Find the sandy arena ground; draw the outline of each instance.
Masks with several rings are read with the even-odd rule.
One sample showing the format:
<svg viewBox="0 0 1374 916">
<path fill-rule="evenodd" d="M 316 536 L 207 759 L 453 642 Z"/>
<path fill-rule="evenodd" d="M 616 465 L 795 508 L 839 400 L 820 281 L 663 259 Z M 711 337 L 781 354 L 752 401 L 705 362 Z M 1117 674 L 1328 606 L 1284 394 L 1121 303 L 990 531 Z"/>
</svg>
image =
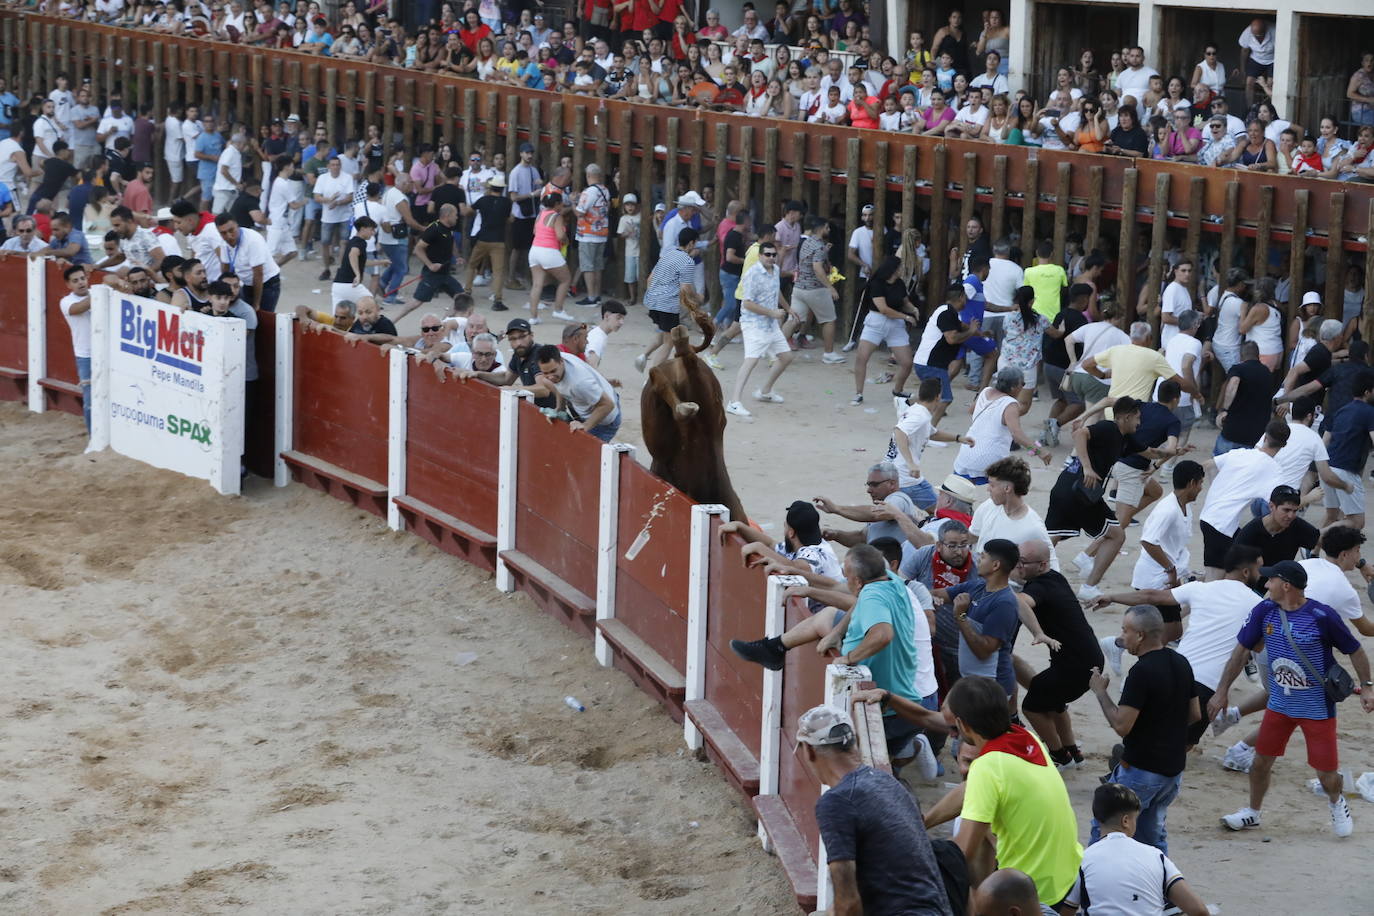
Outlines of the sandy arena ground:
<svg viewBox="0 0 1374 916">
<path fill-rule="evenodd" d="M 684 753 L 679 729 L 619 673 L 596 666 L 590 646 L 518 596 L 497 593 L 489 577 L 360 512 L 300 486 L 279 490 L 251 477 L 242 499 L 219 499 L 206 485 L 107 453 L 85 457 L 79 419 L 0 404 L 0 450 L 14 481 L 0 507 L 0 603 L 9 627 L 0 654 L 8 689 L 0 707 L 0 771 L 8 788 L 1 806 L 0 914 L 401 913 L 786 914 L 796 912 L 779 866 L 759 849 L 749 808 L 707 765 Z M 1357 834 L 1342 842 L 1330 836 L 1326 806 L 1308 792 L 1300 737 L 1276 770 L 1263 831 L 1231 836 L 1216 821 L 1245 802 L 1246 777 L 1220 770 L 1220 755 L 1241 729 L 1204 740 L 1170 815 L 1171 855 L 1203 897 L 1226 911 L 1350 916 L 1371 912 L 1365 863 L 1374 851 L 1374 806 L 1352 799 Z M 866 407 L 851 407 L 852 367 L 820 365 L 818 351 L 805 351 L 777 386 L 785 405 L 753 405 L 755 420 L 730 419 L 727 449 L 746 510 L 776 534 L 789 501 L 818 495 L 862 503 L 865 467 L 882 458 L 893 417 L 887 386 L 870 384 Z M 1089 696 L 1074 706 L 1075 725 L 1090 764 L 1065 775 L 1086 841 L 1089 800 L 1115 738 Z M 631 359 L 649 337 L 649 321 L 638 309 L 613 343 L 606 374 L 625 380 L 623 441 L 638 442 L 638 383 Z M 1371 723 L 1352 701 L 1341 708 L 1341 763 L 1357 774 L 1374 768 Z M 1104 585 L 1125 588 L 1139 547 L 1137 527 Z M 1060 462 L 1036 470 L 1030 503 L 1041 513 Z M 288 289 L 320 289 L 314 261 L 288 269 Z M 923 467 L 937 482 L 949 471 L 955 449 L 930 448 Z M 963 428 L 971 395 L 960 390 L 946 428 Z M 1091 615 L 1100 636 L 1119 629 L 1118 609 Z M 725 350 L 727 391 L 741 356 L 734 345 Z M 1040 667 L 1046 654 L 1023 638 L 1021 654 Z M 939 784 L 915 784 L 923 804 L 939 797 Z M 540 341 L 558 342 L 559 322 L 537 328 Z M 581 715 L 561 703 L 567 693 L 588 704 Z M 1196 444 L 1209 455 L 1212 431 L 1200 428 Z M 1032 430 L 1044 419 L 1043 399 L 1029 417 Z M 870 364 L 870 379 L 886 368 L 880 354 Z M 1066 562 L 1083 542 L 1062 545 Z"/>
</svg>

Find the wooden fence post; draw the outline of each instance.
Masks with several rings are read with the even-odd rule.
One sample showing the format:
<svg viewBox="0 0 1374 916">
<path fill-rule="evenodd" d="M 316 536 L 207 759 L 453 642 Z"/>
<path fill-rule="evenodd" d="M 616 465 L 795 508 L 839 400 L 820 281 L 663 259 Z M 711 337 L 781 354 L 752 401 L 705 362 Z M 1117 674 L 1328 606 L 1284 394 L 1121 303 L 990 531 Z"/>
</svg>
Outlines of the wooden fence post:
<svg viewBox="0 0 1374 916">
<path fill-rule="evenodd" d="M 1305 272 L 1308 221 L 1310 204 L 1310 192 L 1306 189 L 1298 189 L 1295 194 L 1295 211 L 1290 244 L 1289 265 L 1290 292 L 1285 325 L 1290 324 L 1299 306 L 1301 295 L 1306 291 Z"/>
<path fill-rule="evenodd" d="M 1025 172 L 1022 220 L 1021 245 L 1024 268 L 1032 265 L 1036 244 L 1036 227 L 1038 215 L 1039 195 L 1039 159 L 1032 159 L 1025 162 Z"/>
<path fill-rule="evenodd" d="M 1232 266 L 1236 266 L 1235 251 L 1235 231 L 1237 220 L 1240 185 L 1238 181 L 1229 181 L 1226 187 L 1221 225 L 1219 272 L 1222 282 Z"/>
<path fill-rule="evenodd" d="M 1197 298 L 1201 280 L 1200 243 L 1201 239 L 1201 223 L 1205 197 L 1206 179 L 1194 175 L 1190 180 L 1188 225 L 1185 238 L 1185 254 L 1194 263 L 1193 278 L 1189 291 L 1191 297 Z"/>
<path fill-rule="evenodd" d="M 655 160 L 654 145 L 657 115 L 647 114 L 636 119 L 642 131 L 641 158 L 639 166 L 641 227 L 639 242 L 640 249 L 639 274 L 640 289 L 642 297 L 650 273 L 657 259 L 658 241 L 654 228 L 654 203 L 653 192 L 655 181 Z M 717 147 L 718 171 L 723 165 L 724 145 Z M 671 206 L 668 200 L 672 190 L 664 187 L 665 210 Z M 719 184 L 716 193 L 721 193 Z"/>
<path fill-rule="evenodd" d="M 948 235 L 947 202 L 948 148 L 941 142 L 934 149 L 930 227 L 928 247 L 931 259 L 931 268 L 928 280 L 928 302 L 933 305 L 945 302 L 944 294 L 948 279 Z"/>
<path fill-rule="evenodd" d="M 807 153 L 807 145 L 805 132 L 798 131 L 793 133 L 791 200 L 805 201 L 805 177 Z"/>
<path fill-rule="evenodd" d="M 680 117 L 668 117 L 666 124 L 666 144 L 667 152 L 664 165 L 664 178 L 665 200 L 676 198 L 676 192 L 678 173 L 677 151 L 681 126 Z M 729 199 L 721 195 L 718 188 L 715 205 L 718 219 L 723 214 L 725 204 Z M 654 154 L 651 147 L 650 154 Z M 672 209 L 670 204 L 667 209 Z"/>
<path fill-rule="evenodd" d="M 1105 167 L 1098 165 L 1090 166 L 1089 175 L 1088 210 L 1086 221 L 1084 239 L 1084 252 L 1089 252 L 1093 250 L 1101 234 L 1102 206 L 1102 197 Z"/>
<path fill-rule="evenodd" d="M 961 181 L 961 199 L 959 224 L 956 229 L 960 259 L 967 253 L 968 240 L 965 228 L 975 214 L 978 157 L 976 153 L 966 152 L 963 156 L 963 175 Z"/>
<path fill-rule="evenodd" d="M 903 223 L 903 231 L 916 228 L 915 211 L 918 148 L 915 144 L 903 146 L 903 178 L 901 210 Z"/>
<path fill-rule="evenodd" d="M 1272 185 L 1260 186 L 1260 208 L 1256 231 L 1253 274 L 1256 279 L 1267 275 L 1268 253 L 1272 232 L 1272 221 L 1274 194 Z"/>
<path fill-rule="evenodd" d="M 1008 167 L 1008 157 L 1004 155 L 995 155 L 993 162 L 992 202 L 989 226 L 989 237 L 994 243 L 1006 235 L 1006 202 Z"/>
<path fill-rule="evenodd" d="M 781 179 L 781 162 L 779 156 L 780 130 L 774 126 L 765 129 L 764 179 L 763 183 L 764 189 L 762 223 L 775 222 L 779 216 L 778 186 Z M 878 143 L 885 149 L 886 143 Z"/>
<path fill-rule="evenodd" d="M 746 124 L 740 128 L 739 134 L 740 140 L 740 169 L 738 181 L 738 198 L 752 206 L 753 181 L 752 158 L 753 127 Z M 717 188 L 717 196 L 722 192 Z"/>
<path fill-rule="evenodd" d="M 846 264 L 847 238 L 833 242 L 831 263 L 848 277 L 842 291 L 842 308 L 839 316 L 837 340 L 841 345 L 848 340 L 859 291 L 865 281 L 861 278 L 859 265 Z M 846 161 L 845 230 L 848 234 L 860 226 L 859 203 L 860 187 L 861 144 L 857 137 L 849 137 L 846 143 Z M 876 251 L 881 236 L 875 232 L 873 246 Z"/>
<path fill-rule="evenodd" d="M 573 110 L 572 143 L 572 165 L 574 181 L 574 186 L 580 185 L 584 179 L 584 167 L 586 152 L 586 107 L 578 104 Z M 676 144 L 669 142 L 670 158 L 676 159 Z M 678 119 L 670 119 L 670 136 L 674 135 L 671 122 Z"/>
<path fill-rule="evenodd" d="M 1135 312 L 1135 252 L 1138 221 L 1138 190 L 1139 170 L 1130 167 L 1123 173 L 1122 220 L 1117 277 L 1117 299 L 1119 306 L 1119 322 L 1123 330 L 1127 329 Z"/>
<path fill-rule="evenodd" d="M 1164 263 L 1163 255 L 1167 242 L 1168 207 L 1170 178 L 1169 172 L 1161 172 L 1156 178 L 1151 237 L 1151 248 L 1148 254 L 1147 284 L 1144 299 L 1148 304 L 1148 313 L 1154 339 L 1159 340 L 1162 317 L 1160 305 Z"/>
<path fill-rule="evenodd" d="M 820 172 L 815 199 L 815 214 L 827 219 L 829 218 L 832 190 L 834 182 L 834 137 L 829 134 L 823 134 L 820 138 Z"/>
<path fill-rule="evenodd" d="M 1070 202 L 1071 174 L 1072 164 L 1067 161 L 1060 161 L 1057 166 L 1057 174 L 1052 242 L 1054 263 L 1063 264 L 1066 241 Z"/>
<path fill-rule="evenodd" d="M 1343 313 L 1345 252 L 1344 251 L 1344 235 L 1346 192 L 1338 191 L 1331 194 L 1328 224 L 1328 237 L 1325 299 L 1326 313 L 1328 317 L 1341 318 Z M 1272 187 L 1267 185 L 1266 189 L 1272 193 Z"/>
</svg>

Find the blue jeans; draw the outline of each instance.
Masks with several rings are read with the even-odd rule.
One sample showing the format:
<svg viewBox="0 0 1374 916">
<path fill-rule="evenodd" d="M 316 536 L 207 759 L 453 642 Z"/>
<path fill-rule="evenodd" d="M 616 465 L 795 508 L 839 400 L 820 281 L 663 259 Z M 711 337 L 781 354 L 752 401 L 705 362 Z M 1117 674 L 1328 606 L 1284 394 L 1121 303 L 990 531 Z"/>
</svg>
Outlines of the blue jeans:
<svg viewBox="0 0 1374 916">
<path fill-rule="evenodd" d="M 722 294 L 722 305 L 714 317 L 714 323 L 721 327 L 727 327 L 733 322 L 738 320 L 740 315 L 740 305 L 736 295 L 736 290 L 740 281 L 740 276 L 721 270 L 718 273 Z"/>
<path fill-rule="evenodd" d="M 380 288 L 383 296 L 390 296 L 400 287 L 408 271 L 409 248 L 407 242 L 402 241 L 394 244 L 379 245 L 380 249 L 391 261 L 381 277 Z"/>
<path fill-rule="evenodd" d="M 1218 434 L 1215 441 L 1213 453 L 1213 457 L 1220 455 L 1235 449 L 1246 448 L 1242 444 L 1233 442 Z"/>
<path fill-rule="evenodd" d="M 953 394 L 949 376 L 947 369 L 942 369 L 924 365 L 918 363 L 913 367 L 919 379 L 924 380 L 933 378 L 941 381 L 941 400 L 947 403 L 952 402 Z"/>
<path fill-rule="evenodd" d="M 77 372 L 82 393 L 83 411 L 83 417 L 89 438 L 91 431 L 91 411 L 92 407 L 91 388 L 91 357 L 75 357 Z"/>
<path fill-rule="evenodd" d="M 1168 807 L 1177 796 L 1181 785 L 1182 773 L 1169 777 L 1128 766 L 1123 763 L 1118 765 L 1111 775 L 1110 781 L 1131 788 L 1140 800 L 1141 810 L 1138 816 L 1135 838 L 1138 842 L 1155 847 L 1167 855 L 1168 851 L 1167 842 L 1166 816 Z M 1090 844 L 1097 842 L 1101 837 L 1100 826 L 1097 820 L 1092 819 Z"/>
<path fill-rule="evenodd" d="M 618 411 L 614 420 L 602 424 L 586 430 L 592 435 L 602 441 L 608 443 L 613 440 L 621 425 L 622 419 L 622 414 Z"/>
<path fill-rule="evenodd" d="M 934 508 L 936 496 L 933 486 L 924 478 L 920 478 L 912 485 L 901 488 L 903 493 L 912 499 L 918 507 L 928 511 Z"/>
</svg>

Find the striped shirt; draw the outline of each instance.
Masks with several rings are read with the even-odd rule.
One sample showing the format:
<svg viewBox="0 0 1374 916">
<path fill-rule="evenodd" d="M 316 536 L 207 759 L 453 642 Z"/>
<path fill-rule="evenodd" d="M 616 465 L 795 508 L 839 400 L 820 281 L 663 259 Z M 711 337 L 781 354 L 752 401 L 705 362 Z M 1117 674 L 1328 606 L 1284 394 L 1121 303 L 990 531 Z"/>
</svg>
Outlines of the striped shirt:
<svg viewBox="0 0 1374 916">
<path fill-rule="evenodd" d="M 695 273 L 695 265 L 691 256 L 679 249 L 665 247 L 659 260 L 652 273 L 653 282 L 645 292 L 645 303 L 650 310 L 677 314 L 681 313 L 679 295 L 683 284 L 692 285 Z"/>
</svg>

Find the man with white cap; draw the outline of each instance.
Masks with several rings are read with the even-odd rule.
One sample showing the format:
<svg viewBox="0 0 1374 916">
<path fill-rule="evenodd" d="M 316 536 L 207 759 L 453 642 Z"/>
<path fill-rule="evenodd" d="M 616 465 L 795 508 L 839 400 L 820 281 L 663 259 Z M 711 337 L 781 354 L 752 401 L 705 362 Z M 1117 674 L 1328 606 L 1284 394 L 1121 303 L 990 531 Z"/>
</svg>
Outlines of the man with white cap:
<svg viewBox="0 0 1374 916">
<path fill-rule="evenodd" d="M 1281 392 L 1275 399 L 1281 404 L 1303 396 L 1297 392 L 1302 388 L 1304 394 L 1320 389 L 1320 384 L 1313 388 L 1304 388 L 1324 375 L 1333 365 L 1333 350 L 1343 349 L 1339 343 L 1344 327 L 1341 319 L 1329 318 L 1322 322 L 1318 330 L 1318 341 L 1306 350 L 1302 358 L 1293 364 L 1284 379 Z M 1302 300 L 1303 307 L 1312 304 L 1321 305 L 1321 295 L 1314 291 L 1307 291 Z"/>
<path fill-rule="evenodd" d="M 699 237 L 689 254 L 695 263 L 693 285 L 698 294 L 705 297 L 706 293 L 705 272 L 702 257 L 715 237 L 715 233 L 706 231 L 706 225 L 700 211 L 707 203 L 697 192 L 689 190 L 677 200 L 675 209 L 668 213 L 662 227 L 661 237 L 664 250 L 679 247 L 678 241 L 680 232 L 683 228 L 692 228 L 698 231 Z"/>
<path fill-rule="evenodd" d="M 874 207 L 871 203 L 862 207 L 860 215 L 861 224 L 853 230 L 848 241 L 847 262 L 856 266 L 861 281 L 866 281 L 874 266 L 874 253 L 873 249 L 874 231 L 872 226 Z"/>
<path fill-rule="evenodd" d="M 864 764 L 851 717 L 845 710 L 820 705 L 801 715 L 797 728 L 798 751 L 818 781 L 831 787 L 816 801 L 815 816 L 824 845 L 834 898 L 832 912 L 902 913 L 917 916 L 949 916 L 951 910 L 938 863 L 920 811 L 911 793 L 894 777 Z M 880 701 L 887 701 L 886 691 L 873 691 Z"/>
</svg>

